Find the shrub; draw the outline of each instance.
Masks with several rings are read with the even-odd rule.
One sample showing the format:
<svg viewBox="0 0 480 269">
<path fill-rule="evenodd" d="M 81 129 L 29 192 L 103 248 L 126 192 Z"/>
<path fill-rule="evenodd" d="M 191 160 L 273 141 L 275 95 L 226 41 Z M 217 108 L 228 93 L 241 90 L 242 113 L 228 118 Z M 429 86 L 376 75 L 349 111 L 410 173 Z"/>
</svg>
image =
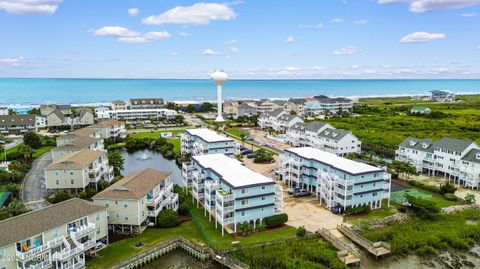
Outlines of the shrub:
<svg viewBox="0 0 480 269">
<path fill-rule="evenodd" d="M 457 201 L 458 199 L 454 194 L 450 193 L 446 193 L 443 195 L 446 200 L 453 201 Z"/>
<path fill-rule="evenodd" d="M 14 216 L 19 215 L 25 213 L 29 211 L 21 200 L 15 199 L 13 199 L 8 205 L 8 212 Z"/>
<path fill-rule="evenodd" d="M 416 253 L 421 256 L 434 255 L 438 252 L 432 247 L 430 246 L 423 246 L 416 250 Z"/>
<path fill-rule="evenodd" d="M 457 189 L 454 185 L 449 182 L 446 183 L 441 185 L 440 188 L 440 194 L 447 194 L 445 193 L 454 194 Z"/>
<path fill-rule="evenodd" d="M 437 216 L 440 211 L 438 207 L 436 206 L 435 202 L 406 194 L 405 197 L 409 204 L 410 204 L 410 208 L 413 209 L 414 213 L 421 218 L 428 219 L 433 219 Z"/>
<path fill-rule="evenodd" d="M 248 222 L 244 222 L 240 224 L 238 228 L 240 233 L 243 235 L 246 235 L 252 232 L 253 232 L 253 225 Z"/>
<path fill-rule="evenodd" d="M 157 218 L 157 226 L 161 228 L 170 228 L 179 226 L 181 223 L 181 221 L 177 212 L 171 209 L 163 209 L 159 214 Z"/>
<path fill-rule="evenodd" d="M 79 198 L 83 199 L 87 199 L 88 198 L 88 194 L 84 191 L 80 192 L 78 196 L 79 196 Z"/>
<path fill-rule="evenodd" d="M 90 198 L 96 195 L 97 194 L 97 190 L 95 188 L 91 187 L 86 189 L 87 197 Z"/>
<path fill-rule="evenodd" d="M 55 204 L 72 198 L 70 194 L 68 192 L 60 191 L 59 192 L 54 195 L 55 196 L 50 197 L 47 199 L 50 203 Z"/>
<path fill-rule="evenodd" d="M 265 225 L 270 228 L 275 227 L 281 226 L 282 225 L 288 221 L 288 215 L 284 213 L 281 214 L 273 215 L 265 218 L 264 221 L 265 221 Z"/>
<path fill-rule="evenodd" d="M 465 200 L 469 203 L 474 203 L 476 200 L 476 198 L 474 194 L 470 193 L 469 193 L 465 196 Z"/>
<path fill-rule="evenodd" d="M 302 237 L 306 235 L 306 230 L 304 226 L 301 226 L 297 228 L 296 233 L 297 236 Z"/>
<path fill-rule="evenodd" d="M 190 209 L 191 207 L 188 201 L 183 201 L 185 202 L 180 203 L 178 209 L 178 214 L 181 215 L 188 216 L 190 213 Z"/>
<path fill-rule="evenodd" d="M 42 147 L 41 138 L 37 133 L 33 132 L 27 132 L 23 137 L 24 144 L 29 146 L 34 149 Z"/>
<path fill-rule="evenodd" d="M 440 193 L 440 188 L 437 186 L 428 184 L 424 182 L 416 180 L 410 180 L 408 181 L 409 185 L 417 187 L 421 189 L 422 189 L 435 193 Z"/>
<path fill-rule="evenodd" d="M 369 206 L 361 206 L 359 207 L 351 207 L 346 210 L 346 214 L 365 214 L 371 211 Z"/>
</svg>

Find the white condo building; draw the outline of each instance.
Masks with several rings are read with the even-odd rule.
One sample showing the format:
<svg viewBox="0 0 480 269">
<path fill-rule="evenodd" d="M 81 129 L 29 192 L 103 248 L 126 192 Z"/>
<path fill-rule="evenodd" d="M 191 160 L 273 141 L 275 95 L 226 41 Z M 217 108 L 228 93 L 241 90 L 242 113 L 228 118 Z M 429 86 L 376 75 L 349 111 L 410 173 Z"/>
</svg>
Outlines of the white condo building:
<svg viewBox="0 0 480 269">
<path fill-rule="evenodd" d="M 272 129 L 276 131 L 281 133 L 285 133 L 290 127 L 297 123 L 301 123 L 304 121 L 299 117 L 291 114 L 282 109 L 277 109 L 270 112 L 266 112 L 261 114 L 258 120 L 259 127 L 262 129 Z"/>
<path fill-rule="evenodd" d="M 75 198 L 13 217 L 0 222 L 0 269 L 44 269 L 48 268 L 63 269 L 85 269 L 85 260 L 87 254 L 95 252 L 98 243 L 108 244 L 107 213 L 105 207 L 95 205 L 90 202 L 76 198 Z"/>
<path fill-rule="evenodd" d="M 358 138 L 349 131 L 341 129 L 336 129 L 328 123 L 317 121 L 306 123 L 297 123 L 290 127 L 286 132 L 289 145 L 290 144 L 296 147 L 311 147 L 342 156 L 345 156 L 349 153 L 357 153 L 361 152 L 361 143 Z"/>
<path fill-rule="evenodd" d="M 281 213 L 283 210 L 283 196 L 282 191 L 273 180 L 253 171 L 242 165 L 239 161 L 222 154 L 212 154 L 212 155 L 193 156 L 191 165 L 193 171 L 192 194 L 197 203 L 203 205 L 205 214 L 209 214 L 209 220 L 213 218 L 216 224 L 222 226 L 222 236 L 224 232 L 224 228 L 231 232 L 237 232 L 237 225 L 246 222 L 252 223 L 254 226 L 262 222 L 266 217 Z"/>
<path fill-rule="evenodd" d="M 340 157 L 334 154 L 310 147 L 304 147 L 302 148 L 293 148 L 285 150 L 280 159 L 280 166 L 278 171 L 281 176 L 284 183 L 292 187 L 298 187 L 309 191 L 316 194 L 317 197 L 329 210 L 341 212 L 351 207 L 368 206 L 373 209 L 381 208 L 383 199 L 390 201 L 391 175 L 384 170 L 380 168 Z"/>
<path fill-rule="evenodd" d="M 424 139 L 408 138 L 400 144 L 395 157 L 397 161 L 405 162 L 415 166 L 417 172 L 421 172 L 433 176 L 442 176 L 450 181 L 463 186 L 467 188 L 476 189 L 480 188 L 480 148 L 478 144 L 472 141 L 449 138 L 444 138 L 435 142 L 429 139 Z"/>
<path fill-rule="evenodd" d="M 101 119 L 110 119 L 130 121 L 136 121 L 157 119 L 164 118 L 169 119 L 173 119 L 177 115 L 176 111 L 163 108 L 159 108 L 153 109 L 136 109 L 118 110 L 114 110 L 104 111 L 103 113 L 99 113 L 98 116 Z"/>
</svg>

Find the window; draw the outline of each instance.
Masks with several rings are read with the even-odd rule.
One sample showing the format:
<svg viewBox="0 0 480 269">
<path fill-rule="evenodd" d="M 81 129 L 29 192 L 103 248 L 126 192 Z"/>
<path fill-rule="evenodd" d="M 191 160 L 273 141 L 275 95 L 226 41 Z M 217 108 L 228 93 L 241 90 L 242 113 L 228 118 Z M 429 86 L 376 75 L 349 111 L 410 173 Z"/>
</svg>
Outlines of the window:
<svg viewBox="0 0 480 269">
<path fill-rule="evenodd" d="M 59 185 L 59 180 L 56 180 L 56 185 Z"/>
<path fill-rule="evenodd" d="M 372 196 L 377 196 L 377 192 L 373 192 L 375 193 L 372 193 Z"/>
<path fill-rule="evenodd" d="M 265 197 L 262 197 L 262 201 L 266 200 L 265 199 Z"/>
<path fill-rule="evenodd" d="M 115 201 L 115 204 L 118 205 L 118 201 Z"/>
<path fill-rule="evenodd" d="M 264 186 L 262 186 L 262 190 L 265 190 L 267 188 Z"/>
<path fill-rule="evenodd" d="M 54 238 L 58 237 L 59 233 L 58 235 L 58 229 L 54 229 L 52 233 L 52 234 Z M 0 256 L 1 258 L 1 254 Z"/>
<path fill-rule="evenodd" d="M 247 215 L 245 211 L 242 211 L 241 214 L 241 216 L 246 216 Z"/>
<path fill-rule="evenodd" d="M 105 203 L 105 207 L 108 208 L 109 206 L 109 204 L 107 203 Z"/>
<path fill-rule="evenodd" d="M 98 212 L 96 215 L 96 221 L 99 221 L 100 217 L 100 215 Z"/>
<path fill-rule="evenodd" d="M 72 178 L 71 180 L 71 184 L 73 185 L 74 184 L 74 180 Z"/>
<path fill-rule="evenodd" d="M 243 189 L 242 188 L 241 193 L 244 194 L 248 193 L 248 190 L 247 189 Z"/>
<path fill-rule="evenodd" d="M 100 227 L 97 227 L 96 232 L 96 234 L 100 234 Z"/>
<path fill-rule="evenodd" d="M 125 215 L 124 218 L 126 220 L 128 220 L 128 215 Z"/>
<path fill-rule="evenodd" d="M 248 200 L 246 199 L 242 200 L 241 201 L 241 205 L 248 205 Z"/>
<path fill-rule="evenodd" d="M 124 208 L 127 208 L 128 206 L 128 204 L 126 202 L 124 205 Z"/>
</svg>

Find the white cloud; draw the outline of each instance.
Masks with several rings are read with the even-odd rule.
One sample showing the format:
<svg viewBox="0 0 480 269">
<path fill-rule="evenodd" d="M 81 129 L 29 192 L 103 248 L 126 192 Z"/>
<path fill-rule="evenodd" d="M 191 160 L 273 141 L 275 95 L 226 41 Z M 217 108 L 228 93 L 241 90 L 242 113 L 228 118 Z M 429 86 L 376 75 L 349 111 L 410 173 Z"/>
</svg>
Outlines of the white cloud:
<svg viewBox="0 0 480 269">
<path fill-rule="evenodd" d="M 186 32 L 181 31 L 183 32 L 179 32 L 179 36 L 186 37 L 186 36 L 190 36 L 190 33 Z"/>
<path fill-rule="evenodd" d="M 235 53 L 239 51 L 240 50 L 236 47 L 231 47 L 230 50 Z"/>
<path fill-rule="evenodd" d="M 58 8 L 58 5 L 64 1 L 62 0 L 0 0 L 0 9 L 4 9 L 7 13 L 16 14 L 51 14 L 55 13 Z"/>
<path fill-rule="evenodd" d="M 335 18 L 331 20 L 330 23 L 343 23 L 344 21 L 344 19 L 342 18 Z"/>
<path fill-rule="evenodd" d="M 238 43 L 238 41 L 234 39 L 230 40 L 229 40 L 224 43 L 228 45 L 233 45 Z"/>
<path fill-rule="evenodd" d="M 177 52 L 173 52 L 169 54 L 169 55 L 174 57 L 179 55 L 179 53 Z"/>
<path fill-rule="evenodd" d="M 445 34 L 437 33 L 417 32 L 404 36 L 400 41 L 402 43 L 421 43 L 433 40 L 442 39 L 448 38 Z"/>
<path fill-rule="evenodd" d="M 368 23 L 368 21 L 363 19 L 361 20 L 356 20 L 352 22 L 355 24 L 360 25 L 364 25 Z"/>
<path fill-rule="evenodd" d="M 289 36 L 283 41 L 287 43 L 291 43 L 295 42 L 295 38 L 293 36 Z"/>
<path fill-rule="evenodd" d="M 127 28 L 118 26 L 105 26 L 101 28 L 94 31 L 93 34 L 97 36 L 106 36 L 125 37 L 132 37 L 137 36 L 140 34 Z"/>
<path fill-rule="evenodd" d="M 356 46 L 351 45 L 340 49 L 332 51 L 331 54 L 337 56 L 352 55 L 357 53 L 361 51 L 361 49 L 360 48 Z"/>
<path fill-rule="evenodd" d="M 324 27 L 324 25 L 320 23 L 316 24 L 299 24 L 299 27 L 302 28 L 306 28 L 319 29 Z"/>
<path fill-rule="evenodd" d="M 321 66 L 315 65 L 317 66 L 313 66 L 312 69 L 316 71 L 321 71 L 326 70 L 326 68 Z"/>
<path fill-rule="evenodd" d="M 142 20 L 143 24 L 155 25 L 174 24 L 197 25 L 204 25 L 208 24 L 212 21 L 221 20 L 233 20 L 236 16 L 235 12 L 227 5 L 215 3 L 197 3 L 191 6 L 178 6 L 159 15 L 147 17 Z"/>
<path fill-rule="evenodd" d="M 171 34 L 165 31 L 157 32 L 148 32 L 142 35 L 141 33 L 134 31 L 124 27 L 116 26 L 105 26 L 92 32 L 97 36 L 105 36 L 116 37 L 118 42 L 131 43 L 147 43 L 156 40 L 169 39 L 171 36 Z"/>
<path fill-rule="evenodd" d="M 477 13 L 461 13 L 460 16 L 465 17 L 474 17 L 478 15 Z"/>
<path fill-rule="evenodd" d="M 208 48 L 204 50 L 202 54 L 208 56 L 212 56 L 221 55 L 221 53 Z"/>
<path fill-rule="evenodd" d="M 132 16 L 137 16 L 139 13 L 139 9 L 137 8 L 132 8 L 128 9 L 128 14 Z"/>
<path fill-rule="evenodd" d="M 22 56 L 18 56 L 18 57 L 0 58 L 0 64 L 6 65 L 6 66 L 14 68 L 19 67 L 23 65 L 25 61 L 25 58 Z"/>
<path fill-rule="evenodd" d="M 378 0 L 379 5 L 380 4 L 403 3 L 408 3 L 410 11 L 413 12 L 420 13 L 435 10 L 455 9 L 460 8 L 472 6 L 480 4 L 480 0 Z"/>
</svg>

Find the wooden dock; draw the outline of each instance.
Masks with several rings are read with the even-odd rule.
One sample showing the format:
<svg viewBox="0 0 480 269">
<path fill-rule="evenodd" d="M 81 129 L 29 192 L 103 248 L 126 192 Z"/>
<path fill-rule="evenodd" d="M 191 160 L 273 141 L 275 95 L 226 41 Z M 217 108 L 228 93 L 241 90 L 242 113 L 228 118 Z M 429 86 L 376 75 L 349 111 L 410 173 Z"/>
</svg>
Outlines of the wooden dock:
<svg viewBox="0 0 480 269">
<path fill-rule="evenodd" d="M 381 257 L 390 254 L 390 245 L 382 241 L 376 242 L 372 242 L 352 230 L 348 227 L 343 224 L 337 226 L 337 229 L 343 234 L 351 240 L 368 251 L 370 253 L 376 257 Z"/>
<path fill-rule="evenodd" d="M 339 250 L 337 253 L 338 258 L 347 265 L 358 265 L 360 262 L 360 255 L 354 251 L 351 247 L 341 240 L 328 230 L 324 228 L 323 227 L 320 231 L 319 229 L 319 234 L 327 241 L 331 243 L 335 248 Z"/>
<path fill-rule="evenodd" d="M 202 261 L 212 259 L 224 266 L 225 268 L 236 269 L 249 269 L 249 266 L 233 258 L 227 254 L 219 252 L 216 252 L 209 248 L 198 245 L 180 236 L 161 243 L 155 247 L 146 251 L 142 252 L 137 255 L 114 266 L 110 267 L 110 269 L 137 269 L 165 255 L 178 248 L 182 249 L 192 256 Z"/>
</svg>

